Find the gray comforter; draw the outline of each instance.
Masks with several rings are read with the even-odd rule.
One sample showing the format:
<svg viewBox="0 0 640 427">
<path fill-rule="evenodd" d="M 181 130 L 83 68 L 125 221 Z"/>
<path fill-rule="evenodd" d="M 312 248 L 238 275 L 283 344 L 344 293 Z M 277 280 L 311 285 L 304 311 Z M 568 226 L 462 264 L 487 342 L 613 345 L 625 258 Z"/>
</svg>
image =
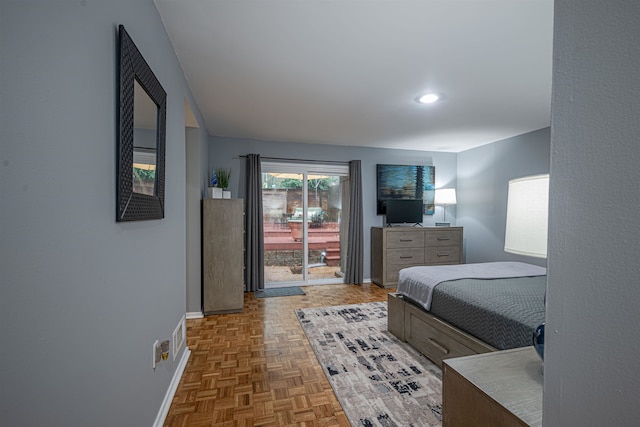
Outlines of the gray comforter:
<svg viewBox="0 0 640 427">
<path fill-rule="evenodd" d="M 536 327 L 544 321 L 545 312 L 544 299 L 546 284 L 546 276 L 503 279 L 463 279 L 440 283 L 433 292 L 430 312 L 453 325 L 498 349 L 508 349 L 531 345 L 532 334 Z"/>
</svg>

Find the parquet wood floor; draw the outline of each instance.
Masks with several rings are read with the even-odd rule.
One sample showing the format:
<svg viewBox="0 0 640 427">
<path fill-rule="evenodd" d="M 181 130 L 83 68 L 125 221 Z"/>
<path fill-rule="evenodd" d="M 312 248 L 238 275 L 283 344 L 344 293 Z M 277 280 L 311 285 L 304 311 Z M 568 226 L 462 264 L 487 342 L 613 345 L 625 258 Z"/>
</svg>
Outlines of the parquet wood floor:
<svg viewBox="0 0 640 427">
<path fill-rule="evenodd" d="M 318 362 L 294 313 L 294 309 L 382 301 L 386 301 L 388 293 L 396 289 L 384 289 L 372 284 L 359 285 L 328 285 L 303 287 L 307 295 L 257 299 L 250 293 L 245 293 L 244 310 L 240 313 L 208 316 L 202 319 L 187 320 L 187 344 L 192 352 L 180 382 L 164 425 L 165 427 L 258 426 L 346 426 L 350 425 Z"/>
</svg>

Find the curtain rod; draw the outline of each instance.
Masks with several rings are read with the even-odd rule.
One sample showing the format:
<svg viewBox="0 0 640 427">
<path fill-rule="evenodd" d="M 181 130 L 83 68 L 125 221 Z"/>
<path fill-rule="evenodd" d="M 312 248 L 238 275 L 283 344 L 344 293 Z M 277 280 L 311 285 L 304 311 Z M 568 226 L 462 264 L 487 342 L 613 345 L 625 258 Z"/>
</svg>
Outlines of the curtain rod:
<svg viewBox="0 0 640 427">
<path fill-rule="evenodd" d="M 287 158 L 271 157 L 266 157 L 260 156 L 260 160 L 272 160 L 287 161 L 291 161 L 307 163 L 325 163 L 323 164 L 331 163 L 347 165 L 350 163 L 343 161 L 321 160 L 298 159 Z M 247 155 L 240 155 L 239 158 L 247 158 Z"/>
</svg>

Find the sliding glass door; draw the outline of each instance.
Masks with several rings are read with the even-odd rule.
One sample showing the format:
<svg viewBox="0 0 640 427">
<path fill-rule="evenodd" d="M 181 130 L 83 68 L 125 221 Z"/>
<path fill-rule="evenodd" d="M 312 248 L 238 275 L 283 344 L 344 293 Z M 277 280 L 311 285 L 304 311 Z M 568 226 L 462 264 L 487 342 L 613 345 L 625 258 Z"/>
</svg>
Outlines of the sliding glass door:
<svg viewBox="0 0 640 427">
<path fill-rule="evenodd" d="M 344 226 L 342 213 L 343 207 L 343 189 L 348 171 L 347 165 L 329 165 L 262 162 L 262 169 L 264 240 L 264 254 L 265 288 L 300 284 L 342 283 L 341 240 L 341 231 Z"/>
</svg>

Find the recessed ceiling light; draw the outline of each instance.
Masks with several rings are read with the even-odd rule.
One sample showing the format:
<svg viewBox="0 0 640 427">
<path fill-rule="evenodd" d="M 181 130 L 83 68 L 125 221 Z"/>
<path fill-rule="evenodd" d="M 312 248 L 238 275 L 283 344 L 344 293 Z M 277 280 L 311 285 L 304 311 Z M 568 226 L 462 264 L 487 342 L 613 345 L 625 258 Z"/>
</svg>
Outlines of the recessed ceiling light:
<svg viewBox="0 0 640 427">
<path fill-rule="evenodd" d="M 440 98 L 441 97 L 437 94 L 433 93 L 427 93 L 418 98 L 418 102 L 425 104 L 428 104 L 433 103 L 439 100 Z"/>
</svg>

